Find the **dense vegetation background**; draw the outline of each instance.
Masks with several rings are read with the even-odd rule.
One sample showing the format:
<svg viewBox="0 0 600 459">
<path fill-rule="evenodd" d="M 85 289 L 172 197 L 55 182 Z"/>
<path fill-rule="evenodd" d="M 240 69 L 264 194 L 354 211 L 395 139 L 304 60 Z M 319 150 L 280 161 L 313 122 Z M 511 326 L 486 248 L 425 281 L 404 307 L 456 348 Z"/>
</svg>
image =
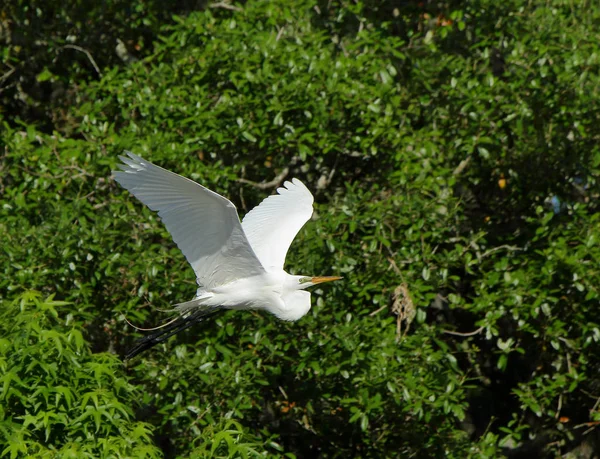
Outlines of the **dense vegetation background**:
<svg viewBox="0 0 600 459">
<path fill-rule="evenodd" d="M 600 10 L 594 2 L 578 0 L 369 1 L 333 0 L 218 2 L 115 0 L 100 3 L 9 0 L 0 7 L 0 242 L 0 456 L 5 457 L 525 457 L 597 457 L 600 453 L 600 217 L 598 204 L 600 167 Z M 343 275 L 345 280 L 314 291 L 312 311 L 298 323 L 284 323 L 264 314 L 228 312 L 211 327 L 195 327 L 124 365 L 119 357 L 139 336 L 124 320 L 154 327 L 168 316 L 158 310 L 193 297 L 194 276 L 158 218 L 115 184 L 110 175 L 125 148 L 231 198 L 243 215 L 287 178 L 300 177 L 316 195 L 316 216 L 300 233 L 287 258 L 293 273 Z"/>
</svg>

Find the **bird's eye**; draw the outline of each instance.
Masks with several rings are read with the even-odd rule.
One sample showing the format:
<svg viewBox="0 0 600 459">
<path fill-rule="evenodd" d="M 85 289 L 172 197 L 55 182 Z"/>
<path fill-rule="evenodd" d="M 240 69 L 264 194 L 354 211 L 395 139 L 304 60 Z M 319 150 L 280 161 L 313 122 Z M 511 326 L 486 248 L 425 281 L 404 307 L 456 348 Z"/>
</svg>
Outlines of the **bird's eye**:
<svg viewBox="0 0 600 459">
<path fill-rule="evenodd" d="M 299 283 L 302 284 L 306 283 L 311 282 L 312 278 L 310 277 L 304 277 L 299 279 Z"/>
</svg>

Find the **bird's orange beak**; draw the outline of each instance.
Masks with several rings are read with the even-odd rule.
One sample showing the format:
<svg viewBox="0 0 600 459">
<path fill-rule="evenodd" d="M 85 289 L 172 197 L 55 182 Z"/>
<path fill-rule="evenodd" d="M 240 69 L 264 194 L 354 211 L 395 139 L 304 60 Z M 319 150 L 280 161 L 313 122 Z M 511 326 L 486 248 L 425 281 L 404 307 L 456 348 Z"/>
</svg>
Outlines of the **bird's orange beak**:
<svg viewBox="0 0 600 459">
<path fill-rule="evenodd" d="M 321 276 L 319 277 L 312 277 L 311 281 L 313 285 L 314 284 L 317 284 L 327 282 L 334 281 L 342 279 L 342 277 L 336 276 Z"/>
</svg>

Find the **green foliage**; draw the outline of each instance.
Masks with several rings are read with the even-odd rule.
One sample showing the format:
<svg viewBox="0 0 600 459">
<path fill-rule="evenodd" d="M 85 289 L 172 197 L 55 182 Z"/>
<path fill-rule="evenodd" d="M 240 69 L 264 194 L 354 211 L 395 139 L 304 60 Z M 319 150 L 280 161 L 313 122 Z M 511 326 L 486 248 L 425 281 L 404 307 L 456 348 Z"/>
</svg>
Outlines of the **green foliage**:
<svg viewBox="0 0 600 459">
<path fill-rule="evenodd" d="M 100 79 L 107 68 L 128 63 L 145 54 L 156 37 L 161 24 L 170 20 L 172 14 L 184 12 L 190 8 L 187 1 L 133 1 L 113 0 L 98 2 L 46 0 L 42 1 L 6 0 L 0 6 L 0 114 L 10 120 L 17 112 L 20 116 L 34 118 L 39 126 L 50 131 L 53 125 L 59 125 L 68 129 L 70 121 L 63 110 L 75 100 L 80 82 Z"/>
<path fill-rule="evenodd" d="M 54 355 L 57 366 L 78 362 L 77 370 L 39 377 L 41 408 L 56 400 L 56 387 L 68 388 L 79 413 L 65 409 L 49 420 L 21 399 L 19 414 L 3 415 L 25 440 L 59 451 L 85 430 L 63 419 L 79 419 L 88 405 L 97 411 L 80 422 L 95 438 L 84 438 L 93 453 L 102 454 L 100 435 L 115 443 L 118 432 L 148 446 L 149 427 L 135 427 L 130 414 L 155 426 L 156 441 L 167 457 L 294 457 L 497 457 L 528 452 L 552 457 L 597 445 L 600 360 L 598 175 L 600 165 L 598 96 L 599 12 L 565 2 L 479 1 L 433 5 L 308 0 L 294 3 L 253 1 L 232 9 L 212 8 L 173 18 L 144 59 L 125 67 L 107 66 L 100 81 L 78 81 L 72 104 L 51 136 L 20 120 L 4 123 L 0 214 L 2 311 L 6 311 L 11 360 L 27 354 L 17 332 L 39 326 L 46 338 L 37 352 Z M 126 366 L 135 390 L 124 380 L 115 359 L 86 349 L 122 353 L 136 337 L 124 318 L 153 327 L 163 319 L 158 310 L 192 297 L 196 287 L 192 272 L 157 217 L 108 179 L 124 149 L 129 149 L 162 166 L 189 177 L 232 199 L 242 215 L 272 191 L 253 186 L 277 176 L 299 177 L 316 193 L 316 214 L 291 247 L 286 268 L 297 274 L 342 274 L 345 281 L 313 290 L 313 310 L 298 323 L 285 323 L 259 313 L 226 312 L 211 327 L 190 329 Z M 28 310 L 16 311 L 31 288 L 66 301 L 42 328 Z M 101 411 L 82 388 L 100 383 L 109 409 Z M 34 295 L 27 303 L 31 309 L 47 303 Z M 93 362 L 104 365 L 97 382 Z M 133 23 L 129 35 L 141 30 Z"/>
<path fill-rule="evenodd" d="M 132 421 L 133 412 L 128 403 L 136 390 L 123 375 L 119 359 L 109 353 L 91 354 L 84 339 L 81 326 L 72 312 L 64 314 L 68 303 L 56 301 L 51 297 L 43 300 L 39 293 L 27 292 L 11 303 L 4 306 L 0 316 L 0 371 L 1 375 L 0 408 L 0 455 L 7 457 L 160 457 L 159 451 L 152 443 L 151 428 L 148 424 Z"/>
<path fill-rule="evenodd" d="M 222 458 L 233 457 L 242 458 L 265 457 L 264 449 L 264 445 L 251 438 L 245 433 L 242 425 L 235 421 L 229 420 L 225 420 L 218 424 L 206 426 L 191 442 L 192 447 L 190 457 L 197 458 L 213 457 Z M 281 451 L 281 446 L 271 441 L 269 445 L 278 451 Z M 286 453 L 283 457 L 288 457 L 293 458 L 294 456 Z M 273 457 L 282 457 L 281 455 L 273 455 Z"/>
</svg>

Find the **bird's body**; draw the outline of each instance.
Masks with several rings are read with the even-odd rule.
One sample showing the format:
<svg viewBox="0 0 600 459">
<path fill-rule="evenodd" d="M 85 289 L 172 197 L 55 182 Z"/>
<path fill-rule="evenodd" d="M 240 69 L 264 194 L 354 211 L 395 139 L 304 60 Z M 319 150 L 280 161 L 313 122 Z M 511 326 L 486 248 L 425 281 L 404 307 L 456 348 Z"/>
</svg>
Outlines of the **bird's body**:
<svg viewBox="0 0 600 459">
<path fill-rule="evenodd" d="M 144 339 L 128 356 L 129 358 L 147 348 L 215 312 L 222 309 L 243 309 L 266 310 L 283 320 L 296 321 L 310 311 L 310 293 L 304 290 L 315 284 L 339 279 L 339 277 L 318 277 L 289 275 L 283 269 L 286 253 L 296 234 L 311 217 L 313 210 L 313 196 L 300 180 L 294 179 L 277 190 L 279 194 L 268 197 L 240 221 L 235 207 L 229 200 L 190 180 L 159 167 L 129 152 L 127 157 L 122 157 L 121 171 L 114 172 L 114 179 L 159 215 L 195 272 L 199 286 L 195 299 L 174 306 L 182 315 L 158 333 Z"/>
<path fill-rule="evenodd" d="M 292 276 L 284 272 L 274 273 L 265 272 L 261 275 L 239 279 L 229 283 L 206 290 L 202 288 L 198 289 L 197 295 L 192 301 L 176 305 L 176 309 L 183 312 L 196 307 L 221 307 L 227 309 L 244 309 L 265 310 L 273 314 L 282 320 L 295 321 L 304 316 L 310 309 L 310 294 L 301 290 L 291 291 L 293 287 L 303 276 Z"/>
</svg>

